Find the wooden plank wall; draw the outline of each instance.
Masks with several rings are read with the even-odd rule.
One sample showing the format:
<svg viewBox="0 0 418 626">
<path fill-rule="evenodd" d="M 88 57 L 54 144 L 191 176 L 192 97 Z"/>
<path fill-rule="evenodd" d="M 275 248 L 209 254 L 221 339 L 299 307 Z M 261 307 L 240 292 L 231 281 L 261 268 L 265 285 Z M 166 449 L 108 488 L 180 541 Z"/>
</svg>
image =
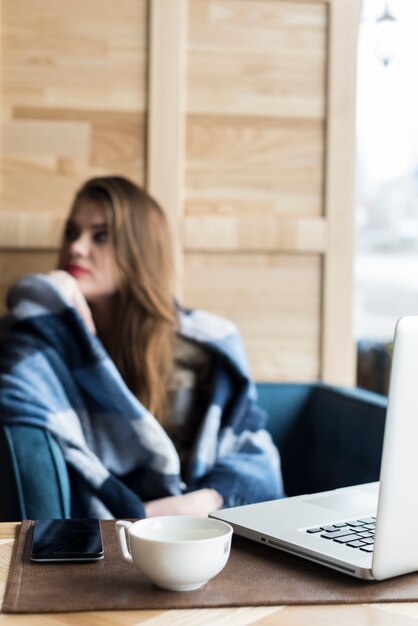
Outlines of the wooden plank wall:
<svg viewBox="0 0 418 626">
<path fill-rule="evenodd" d="M 252 365 L 258 377 L 265 379 L 312 379 L 319 376 L 321 267 L 319 253 L 324 249 L 323 208 L 327 6 L 323 4 L 236 0 L 230 2 L 197 0 L 192 2 L 189 18 L 187 126 L 185 193 L 185 266 L 186 300 L 193 306 L 203 299 L 207 307 L 213 301 L 226 315 L 235 317 L 246 338 Z"/>
<path fill-rule="evenodd" d="M 0 291 L 25 271 L 44 270 L 53 264 L 60 228 L 70 200 L 78 184 L 92 175 L 117 172 L 145 185 L 167 209 L 177 244 L 178 292 L 186 305 L 207 308 L 233 319 L 242 331 L 253 375 L 259 380 L 313 380 L 320 378 L 333 382 L 354 382 L 354 349 L 351 333 L 352 210 L 355 64 L 359 0 L 91 0 L 87 3 L 75 0 L 70 11 L 65 0 L 2 0 L 2 156 L 0 226 Z"/>
<path fill-rule="evenodd" d="M 123 174 L 142 184 L 145 177 L 145 157 L 144 124 L 146 109 L 147 29 L 147 0 L 75 0 L 69 4 L 63 0 L 1 0 L 1 131 L 0 212 L 0 297 L 18 276 L 29 271 L 50 269 L 55 263 L 55 251 L 60 236 L 62 224 L 75 190 L 86 179 L 92 176 L 116 172 Z"/>
</svg>

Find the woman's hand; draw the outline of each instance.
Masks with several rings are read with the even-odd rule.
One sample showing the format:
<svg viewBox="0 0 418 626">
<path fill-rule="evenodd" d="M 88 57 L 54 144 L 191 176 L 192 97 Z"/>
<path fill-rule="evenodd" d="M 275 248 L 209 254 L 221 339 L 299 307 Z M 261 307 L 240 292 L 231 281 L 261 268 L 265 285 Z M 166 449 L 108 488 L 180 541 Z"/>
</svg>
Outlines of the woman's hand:
<svg viewBox="0 0 418 626">
<path fill-rule="evenodd" d="M 96 334 L 96 330 L 90 309 L 87 303 L 76 279 L 65 271 L 61 270 L 55 270 L 48 273 L 49 277 L 58 288 L 66 299 L 79 313 L 89 330 L 94 334 Z"/>
<path fill-rule="evenodd" d="M 222 507 L 223 503 L 223 498 L 215 489 L 205 488 L 196 491 L 181 495 L 162 498 L 145 503 L 145 510 L 147 517 L 153 517 L 167 515 L 178 515 L 207 516 L 209 512 L 216 510 Z"/>
</svg>

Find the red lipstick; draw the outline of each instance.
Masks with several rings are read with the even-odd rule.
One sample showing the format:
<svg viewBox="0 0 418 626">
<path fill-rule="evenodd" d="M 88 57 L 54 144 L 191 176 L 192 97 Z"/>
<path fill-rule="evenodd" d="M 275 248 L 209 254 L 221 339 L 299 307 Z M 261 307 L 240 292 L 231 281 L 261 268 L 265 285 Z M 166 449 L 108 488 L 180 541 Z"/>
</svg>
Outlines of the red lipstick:
<svg viewBox="0 0 418 626">
<path fill-rule="evenodd" d="M 90 273 L 88 270 L 82 267 L 75 264 L 70 264 L 65 267 L 65 271 L 71 275 L 76 278 L 84 276 Z"/>
</svg>

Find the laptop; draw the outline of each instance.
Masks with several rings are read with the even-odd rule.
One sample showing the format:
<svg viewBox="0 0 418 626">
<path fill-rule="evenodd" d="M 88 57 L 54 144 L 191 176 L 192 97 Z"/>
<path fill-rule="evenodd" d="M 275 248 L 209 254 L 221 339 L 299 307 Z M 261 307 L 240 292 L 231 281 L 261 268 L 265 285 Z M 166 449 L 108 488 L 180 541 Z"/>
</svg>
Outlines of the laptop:
<svg viewBox="0 0 418 626">
<path fill-rule="evenodd" d="M 315 494 L 292 497 L 216 511 L 209 516 L 232 524 L 235 534 L 263 543 L 268 546 L 291 553 L 350 575 L 367 580 L 381 580 L 418 570 L 418 447 L 418 316 L 405 316 L 398 321 L 396 328 L 388 398 L 380 478 L 380 482 L 360 485 Z"/>
</svg>

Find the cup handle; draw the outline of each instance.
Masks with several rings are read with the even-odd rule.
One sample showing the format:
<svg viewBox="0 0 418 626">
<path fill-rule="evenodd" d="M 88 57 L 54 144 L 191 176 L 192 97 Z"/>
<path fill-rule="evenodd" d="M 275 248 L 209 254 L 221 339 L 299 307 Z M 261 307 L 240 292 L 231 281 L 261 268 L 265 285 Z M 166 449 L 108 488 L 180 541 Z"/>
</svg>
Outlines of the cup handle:
<svg viewBox="0 0 418 626">
<path fill-rule="evenodd" d="M 126 533 L 127 529 L 132 525 L 132 523 L 124 520 L 117 520 L 116 523 L 116 528 L 120 549 L 123 557 L 127 562 L 133 563 L 133 559 L 129 551 Z"/>
</svg>

